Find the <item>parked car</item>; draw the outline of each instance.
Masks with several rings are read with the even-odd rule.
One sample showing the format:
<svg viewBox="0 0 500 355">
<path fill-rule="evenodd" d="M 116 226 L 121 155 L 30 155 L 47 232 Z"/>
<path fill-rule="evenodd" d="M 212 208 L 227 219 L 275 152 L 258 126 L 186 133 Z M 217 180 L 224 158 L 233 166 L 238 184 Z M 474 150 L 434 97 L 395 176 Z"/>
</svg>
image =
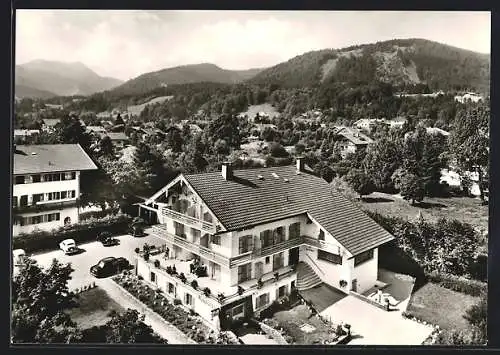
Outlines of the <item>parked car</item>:
<svg viewBox="0 0 500 355">
<path fill-rule="evenodd" d="M 17 249 L 13 250 L 13 262 L 14 266 L 18 266 L 22 265 L 23 259 L 26 255 L 25 251 L 22 249 Z"/>
<path fill-rule="evenodd" d="M 128 269 L 130 265 L 129 261 L 125 258 L 121 257 L 117 258 L 113 257 L 107 257 L 102 259 L 95 265 L 90 268 L 90 273 L 94 276 L 99 278 L 104 277 L 110 276 L 120 272 L 120 271 Z"/>
<path fill-rule="evenodd" d="M 110 246 L 117 245 L 119 244 L 119 240 L 115 238 L 113 238 L 111 233 L 109 232 L 103 232 L 98 235 L 97 240 L 101 242 L 103 246 Z"/>
<path fill-rule="evenodd" d="M 75 254 L 79 252 L 79 248 L 76 245 L 75 241 L 72 239 L 65 239 L 67 240 L 63 240 L 59 245 L 60 249 L 67 255 L 70 255 Z"/>
</svg>

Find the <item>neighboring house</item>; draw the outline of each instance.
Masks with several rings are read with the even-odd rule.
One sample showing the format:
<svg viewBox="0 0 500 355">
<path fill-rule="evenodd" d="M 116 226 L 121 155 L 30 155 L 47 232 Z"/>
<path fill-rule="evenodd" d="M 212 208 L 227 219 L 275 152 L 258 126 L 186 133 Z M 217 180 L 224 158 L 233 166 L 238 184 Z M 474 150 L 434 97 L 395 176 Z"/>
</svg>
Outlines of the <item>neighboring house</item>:
<svg viewBox="0 0 500 355">
<path fill-rule="evenodd" d="M 455 101 L 457 101 L 461 103 L 464 103 L 470 101 L 476 103 L 485 99 L 480 95 L 475 93 L 466 93 L 464 94 L 455 96 Z"/>
<path fill-rule="evenodd" d="M 129 137 L 126 136 L 125 133 L 121 132 L 108 132 L 106 133 L 101 135 L 101 138 L 105 136 L 108 136 L 112 142 L 114 147 L 121 149 L 128 145 L 129 143 Z"/>
<path fill-rule="evenodd" d="M 426 132 L 429 134 L 439 134 L 443 136 L 447 137 L 451 134 L 450 133 L 442 129 L 435 127 L 426 127 Z"/>
<path fill-rule="evenodd" d="M 42 130 L 46 131 L 50 131 L 54 130 L 56 125 L 61 122 L 61 119 L 43 119 Z"/>
<path fill-rule="evenodd" d="M 400 117 L 400 116 L 387 121 L 386 119 L 385 123 L 388 124 L 390 128 L 396 128 L 401 129 L 403 126 L 407 121 L 408 120 L 404 117 Z"/>
<path fill-rule="evenodd" d="M 93 133 L 98 135 L 105 134 L 107 133 L 106 129 L 102 126 L 86 126 L 86 131 L 90 133 Z"/>
<path fill-rule="evenodd" d="M 172 298 L 176 298 L 213 325 L 225 329 L 230 328 L 233 321 L 248 318 L 269 306 L 272 302 L 289 294 L 293 288 L 306 289 L 325 283 L 345 293 L 352 291 L 361 293 L 370 289 L 377 283 L 378 267 L 378 246 L 394 239 L 391 235 L 338 192 L 332 190 L 327 182 L 306 169 L 302 159 L 297 159 L 297 165 L 254 169 L 234 170 L 229 163 L 223 164 L 222 171 L 189 175 L 181 174 L 139 206 L 140 215 L 159 221 L 149 233 L 164 240 L 169 259 L 161 257 L 158 266 L 152 257 L 147 261 L 139 255 L 136 260 L 137 274 Z M 206 267 L 207 276 L 197 278 L 197 287 L 191 287 L 189 265 L 194 260 Z M 183 272 L 188 279 L 186 284 L 167 272 L 167 266 L 175 265 L 178 273 Z M 211 290 L 208 296 L 202 291 L 207 287 Z"/>
<path fill-rule="evenodd" d="M 362 149 L 366 148 L 369 144 L 374 143 L 372 139 L 356 129 L 345 127 L 341 127 L 336 133 L 341 137 L 339 141 L 340 142 L 341 156 L 345 158 L 349 154 L 354 153 Z"/>
<path fill-rule="evenodd" d="M 62 110 L 63 109 L 63 105 L 53 104 L 45 104 L 45 107 L 49 108 L 54 109 Z"/>
<path fill-rule="evenodd" d="M 78 144 L 57 144 L 55 145 L 19 145 L 15 147 L 13 181 L 13 209 L 14 215 L 13 236 L 39 229 L 48 231 L 67 224 L 79 222 L 79 211 L 77 205 L 77 201 L 80 195 L 80 175 L 82 171 L 98 169 L 91 159 Z"/>
<path fill-rule="evenodd" d="M 34 129 L 15 129 L 14 132 L 14 139 L 24 139 L 31 136 L 36 135 L 40 133 L 40 130 Z"/>
<path fill-rule="evenodd" d="M 372 128 L 378 123 L 386 123 L 386 121 L 382 119 L 361 119 L 355 122 L 354 121 L 353 127 L 354 127 L 358 129 L 368 131 L 366 132 L 371 132 Z"/>
<path fill-rule="evenodd" d="M 112 113 L 107 111 L 103 111 L 105 112 L 100 112 L 96 114 L 96 117 L 100 119 L 107 119 L 112 118 Z"/>
</svg>

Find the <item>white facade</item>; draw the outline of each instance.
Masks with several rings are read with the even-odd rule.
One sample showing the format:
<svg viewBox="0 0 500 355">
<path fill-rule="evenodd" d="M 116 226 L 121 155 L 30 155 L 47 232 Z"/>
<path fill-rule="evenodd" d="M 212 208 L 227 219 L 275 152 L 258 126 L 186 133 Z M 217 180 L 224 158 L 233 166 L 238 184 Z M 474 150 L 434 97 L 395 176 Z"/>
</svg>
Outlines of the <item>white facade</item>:
<svg viewBox="0 0 500 355">
<path fill-rule="evenodd" d="M 13 233 L 14 236 L 22 233 L 28 233 L 36 229 L 49 230 L 63 226 L 64 224 L 77 223 L 79 214 L 76 204 L 77 200 L 80 195 L 80 171 L 68 171 L 66 172 L 33 174 L 19 175 L 14 175 L 13 180 L 13 205 L 16 217 L 14 218 Z"/>
<path fill-rule="evenodd" d="M 378 252 L 376 248 L 370 251 L 367 260 L 355 266 L 355 257 L 308 215 L 303 214 L 257 225 L 244 230 L 226 231 L 215 216 L 181 175 L 163 189 L 153 196 L 142 206 L 157 212 L 160 225 L 154 227 L 153 234 L 163 239 L 169 251 L 169 262 L 176 263 L 178 270 L 183 262 L 196 259 L 207 268 L 208 276 L 196 279 L 200 285 L 210 287 L 212 295 L 222 293 L 227 297 L 222 301 L 204 296 L 201 290 L 195 290 L 159 268 L 157 272 L 163 276 L 154 277 L 160 288 L 167 287 L 166 282 L 176 281 L 174 298 L 179 298 L 187 307 L 192 308 L 215 327 L 220 320 L 212 316 L 212 311 L 229 311 L 224 308 L 234 304 L 238 314 L 240 307 L 237 303 L 250 297 L 252 311 L 257 312 L 265 308 L 275 300 L 290 293 L 297 280 L 297 273 L 294 267 L 300 261 L 307 263 L 324 282 L 347 293 L 351 290 L 363 292 L 374 286 L 377 280 L 378 264 Z M 138 256 L 137 273 L 150 283 L 150 275 L 156 268 L 152 262 L 147 262 Z M 185 300 L 183 294 L 196 291 L 192 299 Z M 243 289 L 242 294 L 238 293 L 239 286 Z"/>
</svg>

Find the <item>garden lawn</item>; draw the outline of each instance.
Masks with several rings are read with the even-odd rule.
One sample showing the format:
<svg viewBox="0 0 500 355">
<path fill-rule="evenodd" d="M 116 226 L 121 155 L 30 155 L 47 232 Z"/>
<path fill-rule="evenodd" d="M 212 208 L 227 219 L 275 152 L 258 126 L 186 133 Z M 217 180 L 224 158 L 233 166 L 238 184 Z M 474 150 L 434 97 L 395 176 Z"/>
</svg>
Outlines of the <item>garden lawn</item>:
<svg viewBox="0 0 500 355">
<path fill-rule="evenodd" d="M 433 283 L 429 282 L 414 292 L 409 301 L 407 312 L 420 319 L 439 326 L 444 329 L 466 329 L 469 327 L 468 322 L 463 317 L 465 310 L 479 301 L 479 297 L 472 296 L 450 290 Z"/>
<path fill-rule="evenodd" d="M 434 198 L 426 197 L 420 205 L 411 206 L 411 204 L 397 195 L 393 195 L 377 192 L 367 196 L 362 201 L 358 202 L 361 208 L 367 210 L 377 212 L 384 215 L 407 218 L 416 218 L 421 211 L 423 218 L 433 222 L 440 218 L 455 219 L 474 225 L 484 231 L 488 231 L 488 219 L 489 217 L 488 206 L 481 205 L 480 200 L 476 198 L 464 197 Z"/>
<path fill-rule="evenodd" d="M 106 292 L 98 287 L 79 293 L 78 296 L 78 306 L 67 311 L 72 320 L 76 322 L 81 329 L 84 329 L 105 324 L 110 318 L 108 315 L 110 311 L 114 310 L 118 312 L 124 311 L 123 307 L 122 307 L 108 296 Z"/>
<path fill-rule="evenodd" d="M 277 320 L 284 329 L 288 335 L 292 336 L 295 344 L 322 344 L 323 340 L 327 340 L 333 337 L 334 335 L 329 326 L 328 326 L 315 316 L 309 319 L 310 311 L 306 305 L 298 305 L 288 310 L 276 312 L 273 317 L 273 319 Z M 304 332 L 299 328 L 305 323 L 311 325 L 316 328 L 315 330 L 310 333 Z"/>
</svg>

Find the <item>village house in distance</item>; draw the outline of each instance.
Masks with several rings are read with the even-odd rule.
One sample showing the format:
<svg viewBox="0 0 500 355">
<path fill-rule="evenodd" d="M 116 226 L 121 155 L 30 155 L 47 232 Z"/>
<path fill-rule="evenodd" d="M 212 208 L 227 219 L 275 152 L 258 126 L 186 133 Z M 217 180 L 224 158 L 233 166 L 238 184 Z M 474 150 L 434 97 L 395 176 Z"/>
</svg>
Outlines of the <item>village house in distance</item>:
<svg viewBox="0 0 500 355">
<path fill-rule="evenodd" d="M 80 175 L 82 171 L 94 170 L 98 168 L 78 144 L 57 144 L 53 145 L 15 145 L 13 163 L 13 235 L 32 232 L 35 228 L 48 231 L 61 226 L 78 222 L 79 216 L 77 201 L 80 195 Z"/>
<path fill-rule="evenodd" d="M 222 329 L 231 329 L 232 322 L 259 312 L 276 300 L 288 295 L 294 287 L 303 291 L 323 282 L 346 294 L 351 292 L 362 293 L 377 285 L 378 265 L 378 246 L 394 239 L 391 235 L 345 198 L 331 189 L 327 182 L 311 173 L 301 158 L 297 158 L 296 165 L 242 170 L 234 170 L 229 162 L 223 164 L 222 171 L 189 175 L 181 174 L 166 186 L 140 205 L 140 213 L 153 222 L 157 218 L 158 224 L 153 226 L 151 233 L 165 241 L 168 258 L 154 262 L 139 256 L 135 259 L 137 274 L 174 299 L 180 299 L 185 306 L 192 309 L 207 321 Z M 185 283 L 173 276 L 176 272 L 185 274 Z M 194 274 L 206 276 L 195 279 Z"/>
</svg>

